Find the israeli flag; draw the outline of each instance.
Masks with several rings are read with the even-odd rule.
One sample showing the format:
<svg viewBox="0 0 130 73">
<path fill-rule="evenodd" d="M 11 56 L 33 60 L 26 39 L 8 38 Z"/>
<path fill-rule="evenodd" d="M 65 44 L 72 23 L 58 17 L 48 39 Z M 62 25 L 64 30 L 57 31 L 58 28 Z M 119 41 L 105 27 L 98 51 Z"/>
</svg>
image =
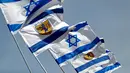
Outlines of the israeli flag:
<svg viewBox="0 0 130 73">
<path fill-rule="evenodd" d="M 34 18 L 38 18 L 36 17 L 41 15 L 39 14 L 42 14 L 49 8 L 56 5 L 62 5 L 62 1 L 60 0 L 38 0 L 38 5 L 37 3 L 36 7 L 33 8 L 31 12 L 30 12 L 26 21 L 25 20 L 25 24 L 30 24 L 30 23 Z"/>
<path fill-rule="evenodd" d="M 98 44 L 102 42 L 101 41 L 96 35 L 91 28 L 87 23 L 86 20 L 85 22 L 81 22 L 75 25 L 69 27 L 73 27 L 74 28 L 71 32 L 70 31 L 66 37 L 65 35 L 65 38 L 61 41 L 57 43 L 55 43 L 51 45 L 51 49 L 50 49 L 56 60 L 59 65 L 62 66 L 62 64 L 63 64 L 67 61 L 72 61 L 77 55 L 82 53 L 83 52 L 88 52 L 94 48 L 95 47 L 101 44 Z"/>
<path fill-rule="evenodd" d="M 107 53 L 106 55 L 106 51 L 104 47 L 104 40 L 102 39 L 101 38 L 102 42 L 103 43 L 101 43 L 97 46 L 93 48 L 94 49 L 88 52 L 84 52 L 77 57 L 74 61 L 71 61 L 72 66 L 74 67 L 77 72 L 78 73 L 87 73 L 89 69 L 93 68 L 93 67 L 102 65 L 108 63 L 109 58 L 108 55 Z"/>
<path fill-rule="evenodd" d="M 87 72 L 92 73 L 111 73 L 121 67 L 120 63 L 117 61 L 115 56 L 112 52 L 108 51 L 110 52 L 107 52 L 109 56 L 110 59 L 108 63 L 98 66 L 96 66 L 92 68 Z"/>
<path fill-rule="evenodd" d="M 51 16 L 56 17 L 59 19 L 61 20 L 59 21 L 63 21 L 63 9 L 62 5 L 57 5 L 53 6 L 49 8 L 37 16 L 33 18 L 31 18 L 28 22 L 27 24 L 25 21 L 24 26 L 25 26 L 29 24 L 34 24 L 32 23 L 36 22 L 41 19 L 47 17 L 51 15 Z M 31 15 L 34 16 L 36 15 Z"/>
<path fill-rule="evenodd" d="M 68 24 L 62 21 L 58 18 L 56 17 L 58 16 L 50 15 L 46 17 L 41 19 L 36 22 L 32 24 L 27 25 L 22 27 L 19 32 L 23 38 L 30 50 L 35 56 L 39 55 L 40 53 L 49 48 L 50 48 L 53 43 L 57 43 L 63 39 L 68 33 L 71 29 L 70 29 Z"/>
<path fill-rule="evenodd" d="M 39 2 L 41 1 L 41 0 L 2 0 L 0 2 L 0 6 L 4 16 L 8 25 L 9 30 L 14 34 L 14 32 L 15 34 L 17 30 L 21 28 L 22 25 L 25 21 L 27 17 L 33 10 L 34 9 L 36 8 L 34 7 L 40 6 L 37 4 L 40 4 Z M 41 15 L 45 17 L 46 16 L 47 16 L 46 14 L 50 15 L 47 13 L 63 13 L 63 8 L 60 6 L 54 6 L 56 7 L 50 8 L 50 9 L 45 12 L 41 11 L 44 12 L 40 15 L 41 17 Z M 32 19 L 30 23 L 35 22 L 33 21 L 39 20 L 39 16 L 38 16 L 34 19 Z M 44 5 L 44 3 L 48 3 L 49 1 L 50 0 L 45 0 L 47 1 L 42 0 L 43 1 L 44 1 L 43 4 L 43 5 L 42 4 L 40 5 L 42 6 L 45 6 Z M 58 2 L 61 3 L 61 2 L 56 0 L 56 1 L 54 0 L 53 0 L 52 4 L 54 1 L 54 5 L 58 3 Z M 51 5 L 47 8 L 45 7 L 44 9 L 48 9 L 50 7 L 51 7 Z M 38 11 L 37 13 L 39 13 Z"/>
<path fill-rule="evenodd" d="M 100 66 L 109 62 L 109 58 L 108 54 L 102 54 L 102 55 L 98 57 L 94 57 L 91 59 L 87 59 L 87 57 L 85 56 L 88 55 L 89 58 L 89 54 L 88 54 L 85 55 L 80 55 L 79 58 L 78 58 L 75 60 L 71 62 L 71 63 L 77 72 L 78 73 L 87 73 L 89 70 L 90 69 L 96 66 Z M 91 56 L 91 55 L 90 54 L 90 56 Z"/>
<path fill-rule="evenodd" d="M 26 19 L 27 18 L 26 13 L 27 13 L 25 7 L 26 5 L 30 3 L 30 1 L 26 0 L 1 0 L 0 7 L 4 16 L 7 23 L 7 25 L 9 29 L 13 34 L 16 33 L 17 30 L 20 29 L 23 23 Z"/>
</svg>

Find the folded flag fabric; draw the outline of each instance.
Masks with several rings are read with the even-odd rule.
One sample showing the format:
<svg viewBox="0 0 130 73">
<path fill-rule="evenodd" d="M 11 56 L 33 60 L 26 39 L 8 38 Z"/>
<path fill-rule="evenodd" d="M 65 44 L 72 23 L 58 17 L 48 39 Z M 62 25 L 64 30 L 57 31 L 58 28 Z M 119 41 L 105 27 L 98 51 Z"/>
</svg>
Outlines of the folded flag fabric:
<svg viewBox="0 0 130 73">
<path fill-rule="evenodd" d="M 54 13 L 58 13 L 60 14 L 56 14 L 60 17 L 58 18 L 62 18 L 63 10 L 62 6 L 58 4 L 60 4 L 63 2 L 60 0 L 0 0 L 0 7 L 5 18 L 8 25 L 9 30 L 14 34 L 14 32 L 21 28 L 22 24 L 29 24 L 29 23 L 28 19 L 29 21 L 30 19 L 30 24 L 33 24 L 31 23 L 37 20 L 39 20 L 39 15 L 41 19 L 42 18 L 50 14 Z M 36 8 L 41 8 L 41 10 L 37 12 L 38 9 Z M 31 13 L 36 13 L 32 15 Z M 51 8 L 49 7 L 52 7 L 53 6 L 55 7 Z M 46 9 L 50 8 L 49 10 Z M 28 21 L 28 23 L 26 23 L 27 21 Z M 56 6 L 53 5 L 58 5 Z M 30 17 L 32 18 L 29 18 Z"/>
<path fill-rule="evenodd" d="M 62 22 L 63 20 L 63 12 L 64 14 L 63 6 L 59 4 L 54 6 L 53 6 L 47 9 L 50 10 L 54 13 L 52 14 L 56 14 Z"/>
<path fill-rule="evenodd" d="M 37 15 L 33 15 L 32 14 L 32 18 L 28 21 L 26 20 L 28 22 L 25 22 L 23 27 L 29 25 L 29 24 L 33 24 L 33 23 L 38 21 L 39 20 L 44 18 L 50 16 L 50 15 L 54 17 L 57 16 L 58 19 L 59 17 L 60 21 L 63 21 L 63 9 L 62 5 L 58 5 L 60 4 L 53 6 L 49 8 L 40 14 L 36 16 Z M 33 16 L 34 16 L 36 17 L 33 18 Z"/>
<path fill-rule="evenodd" d="M 101 42 L 102 43 L 97 44 L 100 45 L 95 47 L 91 50 L 89 51 L 92 52 L 94 56 L 94 57 L 98 57 L 101 56 L 101 55 L 106 53 L 105 44 L 104 46 L 105 42 L 104 44 L 104 39 L 100 38 Z M 87 54 L 89 52 L 83 52 L 83 54 Z"/>
<path fill-rule="evenodd" d="M 86 52 L 79 55 L 75 60 L 71 62 L 72 66 L 74 67 L 77 72 L 78 73 L 87 73 L 89 69 L 94 68 L 92 67 L 99 66 L 105 64 L 109 62 L 109 57 L 107 53 L 106 55 L 106 52 L 104 48 L 105 47 L 102 47 L 103 42 L 101 43 L 97 46 L 93 48 L 94 49 L 87 53 Z"/>
<path fill-rule="evenodd" d="M 25 24 L 29 24 L 30 21 L 38 16 L 44 12 L 49 8 L 56 5 L 60 4 L 61 5 L 62 4 L 62 0 L 35 0 L 38 2 L 36 6 L 33 8 L 31 12 L 29 12 L 28 16 L 25 22 Z"/>
<path fill-rule="evenodd" d="M 83 52 L 88 52 L 94 48 L 94 47 L 100 45 L 98 44 L 102 42 L 101 41 L 95 34 L 87 23 L 86 21 L 82 22 L 81 22 L 75 25 L 69 27 L 75 28 L 70 32 L 69 32 L 67 36 L 65 36 L 65 38 L 59 42 L 57 43 L 52 44 L 50 49 L 56 60 L 59 65 L 60 65 L 61 67 L 64 62 L 73 60 L 77 55 L 82 53 Z"/>
<path fill-rule="evenodd" d="M 63 39 L 68 33 L 71 29 L 69 28 L 67 23 L 60 21 L 60 19 L 56 18 L 58 17 L 53 15 L 53 18 L 52 16 L 48 16 L 32 24 L 22 27 L 19 32 L 28 46 L 31 51 L 34 55 L 38 55 L 39 54 L 45 50 L 49 48 L 50 48 L 53 43 L 56 43 Z"/>
<path fill-rule="evenodd" d="M 87 72 L 89 73 L 111 73 L 122 66 L 121 65 L 116 59 L 115 56 L 112 52 L 108 51 L 110 52 L 107 51 L 108 55 L 109 53 L 109 58 L 110 58 L 108 63 L 98 66 L 96 66 L 92 68 Z"/>
<path fill-rule="evenodd" d="M 70 26 L 66 23 L 63 20 L 63 8 L 62 6 L 63 0 L 0 0 L 0 7 L 7 23 L 7 25 L 11 33 L 13 34 L 18 31 L 27 45 L 30 51 L 36 56 L 48 49 L 50 50 L 56 61 L 61 67 L 69 62 L 73 66 L 77 73 L 110 73 L 122 66 L 118 63 L 114 55 L 111 51 L 105 49 L 104 44 L 104 40 L 98 37 L 93 31 L 86 21 L 78 23 L 78 24 Z"/>
<path fill-rule="evenodd" d="M 18 30 L 21 26 L 24 21 L 25 21 L 26 17 L 25 13 L 26 13 L 24 6 L 30 2 L 26 0 L 0 0 L 0 7 L 4 16 L 7 23 L 8 27 L 11 32 L 14 32 Z"/>
<path fill-rule="evenodd" d="M 90 70 L 89 69 L 95 66 L 99 66 L 105 64 L 109 62 L 109 56 L 107 54 L 103 54 L 100 56 L 96 58 L 95 56 L 93 59 L 89 60 L 85 58 L 85 56 L 91 53 L 91 52 L 85 55 L 81 55 L 77 60 L 75 60 L 71 63 L 74 67 L 77 72 L 78 73 L 86 73 Z"/>
<path fill-rule="evenodd" d="M 40 15 L 33 14 L 31 18 L 33 19 L 30 19 L 31 21 L 28 21 L 28 18 L 27 18 L 25 22 L 21 28 L 19 32 L 23 38 L 25 42 L 28 46 L 31 52 L 36 56 L 38 55 L 45 50 L 49 48 L 52 43 L 57 42 L 63 39 L 71 29 L 67 26 L 70 26 L 66 23 L 62 21 L 63 8 L 62 5 L 59 5 L 59 1 L 61 4 L 61 1 L 55 0 L 46 0 L 44 4 L 38 3 L 32 10 L 28 16 L 29 17 L 30 14 L 35 10 L 39 10 L 41 8 L 42 8 L 41 15 L 40 12 L 38 14 Z M 42 2 L 42 0 L 39 0 L 39 2 Z M 27 20 L 29 23 L 26 23 Z M 54 3 L 53 4 L 53 5 L 50 4 Z M 38 9 L 37 9 L 35 8 L 40 8 Z M 32 17 L 34 16 L 35 18 Z M 46 9 L 48 10 L 45 10 Z"/>
</svg>

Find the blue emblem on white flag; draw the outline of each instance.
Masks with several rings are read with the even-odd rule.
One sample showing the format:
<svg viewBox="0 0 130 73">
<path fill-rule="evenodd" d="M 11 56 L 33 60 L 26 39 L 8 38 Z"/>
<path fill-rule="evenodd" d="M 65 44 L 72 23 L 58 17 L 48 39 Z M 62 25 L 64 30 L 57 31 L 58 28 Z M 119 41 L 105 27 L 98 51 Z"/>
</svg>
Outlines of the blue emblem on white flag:
<svg viewBox="0 0 130 73">
<path fill-rule="evenodd" d="M 26 16 L 28 16 L 35 6 L 38 5 L 39 1 L 30 0 L 30 3 L 24 7 L 26 10 Z"/>
<path fill-rule="evenodd" d="M 25 13 L 26 13 L 24 7 L 24 6 L 28 4 L 29 2 L 25 0 L 0 0 L 0 3 L 4 3 L 2 4 L 1 5 L 1 9 L 7 23 L 7 25 L 10 31 L 14 34 L 17 30 L 21 28 L 22 25 L 26 18 Z"/>
<path fill-rule="evenodd" d="M 54 43 L 54 45 L 52 45 L 52 51 L 53 49 L 58 57 L 56 57 L 56 60 L 59 65 L 62 65 L 64 62 L 69 61 L 74 58 L 78 55 L 82 53 L 83 52 L 87 52 L 94 48 L 94 47 L 98 45 L 98 43 L 102 42 L 101 41 L 93 32 L 86 22 L 80 22 L 82 23 L 78 23 L 77 25 L 70 26 L 75 28 L 70 32 L 69 32 L 68 36 L 64 37 L 66 38 L 64 39 L 58 43 Z M 68 46 L 69 44 L 69 48 Z M 86 30 L 87 29 L 89 30 Z"/>
<path fill-rule="evenodd" d="M 68 42 L 69 46 L 69 47 L 74 46 L 78 47 L 77 46 L 77 45 L 80 40 L 81 39 L 78 39 L 77 35 L 73 35 L 69 34 L 68 37 L 69 38 L 65 41 Z"/>
</svg>

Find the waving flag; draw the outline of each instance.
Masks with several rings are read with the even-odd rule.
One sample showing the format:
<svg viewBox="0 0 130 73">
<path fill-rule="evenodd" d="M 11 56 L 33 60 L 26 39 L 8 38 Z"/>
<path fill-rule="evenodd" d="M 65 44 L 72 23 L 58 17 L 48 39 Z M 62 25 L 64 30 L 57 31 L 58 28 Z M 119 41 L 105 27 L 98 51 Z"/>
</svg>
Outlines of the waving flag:
<svg viewBox="0 0 130 73">
<path fill-rule="evenodd" d="M 71 63 L 77 72 L 78 73 L 85 73 L 89 71 L 89 69 L 90 69 L 96 66 L 100 66 L 109 62 L 109 57 L 107 53 L 106 55 L 106 51 L 104 47 L 101 45 L 105 44 L 103 42 L 98 46 L 97 46 L 91 51 L 87 53 L 85 52 L 79 55 L 80 56 L 75 59 L 75 61 L 74 59 Z"/>
<path fill-rule="evenodd" d="M 65 63 L 70 62 L 73 66 L 77 73 L 110 73 L 116 69 L 120 68 L 121 67 L 119 62 L 117 62 L 113 54 L 113 53 L 108 50 L 106 51 L 102 45 L 104 44 L 104 40 L 99 38 L 93 31 L 86 21 L 85 22 L 81 22 L 75 25 L 71 26 L 70 26 L 66 23 L 63 20 L 63 8 L 62 6 L 63 0 L 0 0 L 0 7 L 5 18 L 9 29 L 12 33 L 17 32 L 15 31 L 20 30 L 18 31 L 24 40 L 28 47 L 31 52 L 36 56 L 38 55 L 47 49 L 49 49 L 53 55 L 57 63 L 62 67 Z"/>
<path fill-rule="evenodd" d="M 33 8 L 31 12 L 29 12 L 27 20 L 26 19 L 25 24 L 30 24 L 31 19 L 32 20 L 41 14 L 42 14 L 49 8 L 56 5 L 60 4 L 61 6 L 62 2 L 61 0 L 36 0 L 38 1 L 38 5 L 37 3 L 36 7 Z M 27 11 L 29 11 L 28 9 Z"/>
<path fill-rule="evenodd" d="M 115 56 L 112 52 L 108 51 L 110 52 L 107 51 L 108 54 L 110 59 L 108 63 L 98 66 L 96 66 L 94 67 L 87 72 L 92 73 L 111 73 L 115 70 L 121 67 L 120 63 L 116 60 Z"/>
<path fill-rule="evenodd" d="M 25 20 L 26 19 L 24 6 L 29 3 L 27 0 L 0 0 L 0 6 L 2 11 L 7 23 L 9 28 L 11 32 L 15 32 L 17 30 L 21 27 L 21 25 Z"/>
<path fill-rule="evenodd" d="M 27 21 L 30 23 L 26 23 L 26 21 L 21 28 L 21 30 L 19 32 L 22 36 L 24 40 L 30 49 L 33 54 L 34 52 L 34 55 L 37 55 L 47 49 L 50 48 L 50 45 L 55 42 L 63 39 L 63 38 L 70 30 L 68 26 L 69 26 L 69 25 L 62 21 L 62 19 L 63 9 L 61 5 L 58 4 L 62 2 L 61 1 L 55 0 L 49 0 L 43 1 L 45 0 L 40 0 L 37 2 L 44 2 L 42 3 L 38 3 L 31 11 L 28 16 Z M 35 11 L 37 11 L 38 9 L 38 14 L 33 14 L 30 20 L 32 21 L 28 21 L 29 16 L 34 12 L 35 13 Z M 42 7 L 42 11 L 39 12 L 39 8 L 40 10 Z M 35 17 L 33 19 L 33 16 L 37 16 Z M 55 6 L 52 6 L 53 5 Z"/>
<path fill-rule="evenodd" d="M 62 5 L 58 5 L 60 4 L 53 6 L 47 9 L 53 12 L 53 14 L 56 14 L 59 18 L 59 19 L 63 21 L 63 15 L 64 11 Z"/>
<path fill-rule="evenodd" d="M 41 5 L 43 8 L 43 10 L 41 11 L 40 12 L 43 12 L 39 15 L 39 10 L 37 13 L 36 13 L 34 18 L 28 20 L 32 20 L 29 22 L 31 23 L 40 19 L 40 18 L 44 18 L 45 16 L 49 15 L 48 13 L 59 13 L 58 16 L 60 17 L 58 18 L 62 18 L 62 15 L 59 15 L 59 14 L 63 14 L 63 9 L 61 5 L 58 5 L 56 6 L 53 5 L 59 4 L 61 3 L 61 2 L 57 0 L 52 0 L 52 1 L 50 0 L 51 1 L 51 4 L 49 4 L 47 7 L 45 4 L 45 7 L 40 3 L 38 2 L 42 1 L 47 2 L 48 4 L 49 0 L 45 0 L 47 1 L 41 0 L 0 0 L 0 5 L 2 12 L 3 13 L 7 23 L 10 31 L 14 33 L 16 31 L 21 28 L 22 24 L 23 24 L 30 13 L 34 11 L 35 12 L 34 10 L 36 9 L 37 10 L 35 7 L 41 6 L 38 4 L 41 4 Z M 47 9 L 50 8 L 50 9 L 45 12 L 43 11 Z M 53 8 L 52 6 L 55 6 Z M 52 5 L 50 5 L 52 4 L 54 4 Z M 33 14 L 32 16 L 34 16 Z"/>
<path fill-rule="evenodd" d="M 69 33 L 63 40 L 57 43 L 55 43 L 51 45 L 51 49 L 50 49 L 53 54 L 55 57 L 58 64 L 61 65 L 65 62 L 68 61 L 70 61 L 76 57 L 77 55 L 82 53 L 83 52 L 88 52 L 94 48 L 94 47 L 100 45 L 97 43 L 101 43 L 101 41 L 95 34 L 87 23 L 88 22 L 82 22 L 75 25 L 69 27 L 73 27 L 74 29 L 70 32 Z"/>
<path fill-rule="evenodd" d="M 30 49 L 33 54 L 34 52 L 34 55 L 37 55 L 47 49 L 50 48 L 51 44 L 56 43 L 57 43 L 64 38 L 65 34 L 66 36 L 67 34 L 70 30 L 68 26 L 69 25 L 64 22 L 59 21 L 59 19 L 55 19 L 55 17 L 47 17 L 45 18 L 44 18 L 32 24 L 25 26 L 22 28 L 21 29 L 19 32 Z M 55 22 L 55 26 L 54 24 Z"/>
<path fill-rule="evenodd" d="M 105 64 L 109 62 L 109 56 L 106 54 L 102 54 L 102 55 L 96 58 L 96 57 L 90 60 L 86 59 L 85 59 L 83 55 L 78 58 L 80 59 L 76 60 L 75 60 L 71 63 L 74 67 L 77 72 L 78 73 L 87 73 L 91 67 L 95 66 L 99 66 Z"/>
<path fill-rule="evenodd" d="M 58 21 L 62 21 L 63 19 L 63 7 L 60 5 L 57 5 L 53 6 L 49 8 L 42 13 L 40 14 L 34 18 L 33 17 L 31 21 L 28 22 L 30 23 L 25 23 L 23 27 L 27 25 L 32 24 L 35 22 L 37 22 L 37 21 L 46 17 L 50 17 L 50 15 L 53 19 L 55 16 L 55 19 L 61 19 Z M 56 23 L 52 24 L 55 25 L 55 24 Z"/>
</svg>

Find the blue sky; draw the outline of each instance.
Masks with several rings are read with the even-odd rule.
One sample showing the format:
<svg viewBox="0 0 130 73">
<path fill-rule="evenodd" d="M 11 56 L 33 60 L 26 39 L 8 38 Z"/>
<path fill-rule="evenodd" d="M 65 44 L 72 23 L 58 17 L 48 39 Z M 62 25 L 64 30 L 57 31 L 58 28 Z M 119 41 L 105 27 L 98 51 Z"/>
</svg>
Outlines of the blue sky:
<svg viewBox="0 0 130 73">
<path fill-rule="evenodd" d="M 65 22 L 66 22 L 71 25 L 75 24 L 82 21 L 88 21 L 88 23 L 92 28 L 98 36 L 105 38 L 106 48 L 109 49 L 114 52 L 116 56 L 118 61 L 122 64 L 122 68 L 119 69 L 114 72 L 115 73 L 125 73 L 129 73 L 130 58 L 128 57 L 130 50 L 129 46 L 130 44 L 130 38 L 129 40 L 130 34 L 129 35 L 130 27 L 130 0 L 65 0 L 64 3 L 64 10 L 65 8 L 64 18 Z M 0 47 L 1 45 L 0 52 L 0 73 L 29 73 L 27 68 L 24 62 L 10 33 L 7 28 L 6 23 L 0 11 L 0 24 L 1 22 L 0 29 Z M 28 50 L 21 38 L 20 38 L 19 35 L 15 36 L 19 39 L 18 41 L 20 45 L 21 50 L 22 49 L 25 56 L 32 71 L 32 73 L 43 73 L 43 72 L 38 63 L 35 59 L 34 57 Z M 46 52 L 39 56 L 40 59 L 42 64 L 45 66 L 48 72 L 49 73 L 60 73 L 62 72 L 57 69 L 59 68 L 54 62 L 50 55 Z M 65 72 L 70 73 L 74 72 L 72 67 L 70 66 L 66 66 L 68 67 L 64 67 L 65 71 Z"/>
</svg>

